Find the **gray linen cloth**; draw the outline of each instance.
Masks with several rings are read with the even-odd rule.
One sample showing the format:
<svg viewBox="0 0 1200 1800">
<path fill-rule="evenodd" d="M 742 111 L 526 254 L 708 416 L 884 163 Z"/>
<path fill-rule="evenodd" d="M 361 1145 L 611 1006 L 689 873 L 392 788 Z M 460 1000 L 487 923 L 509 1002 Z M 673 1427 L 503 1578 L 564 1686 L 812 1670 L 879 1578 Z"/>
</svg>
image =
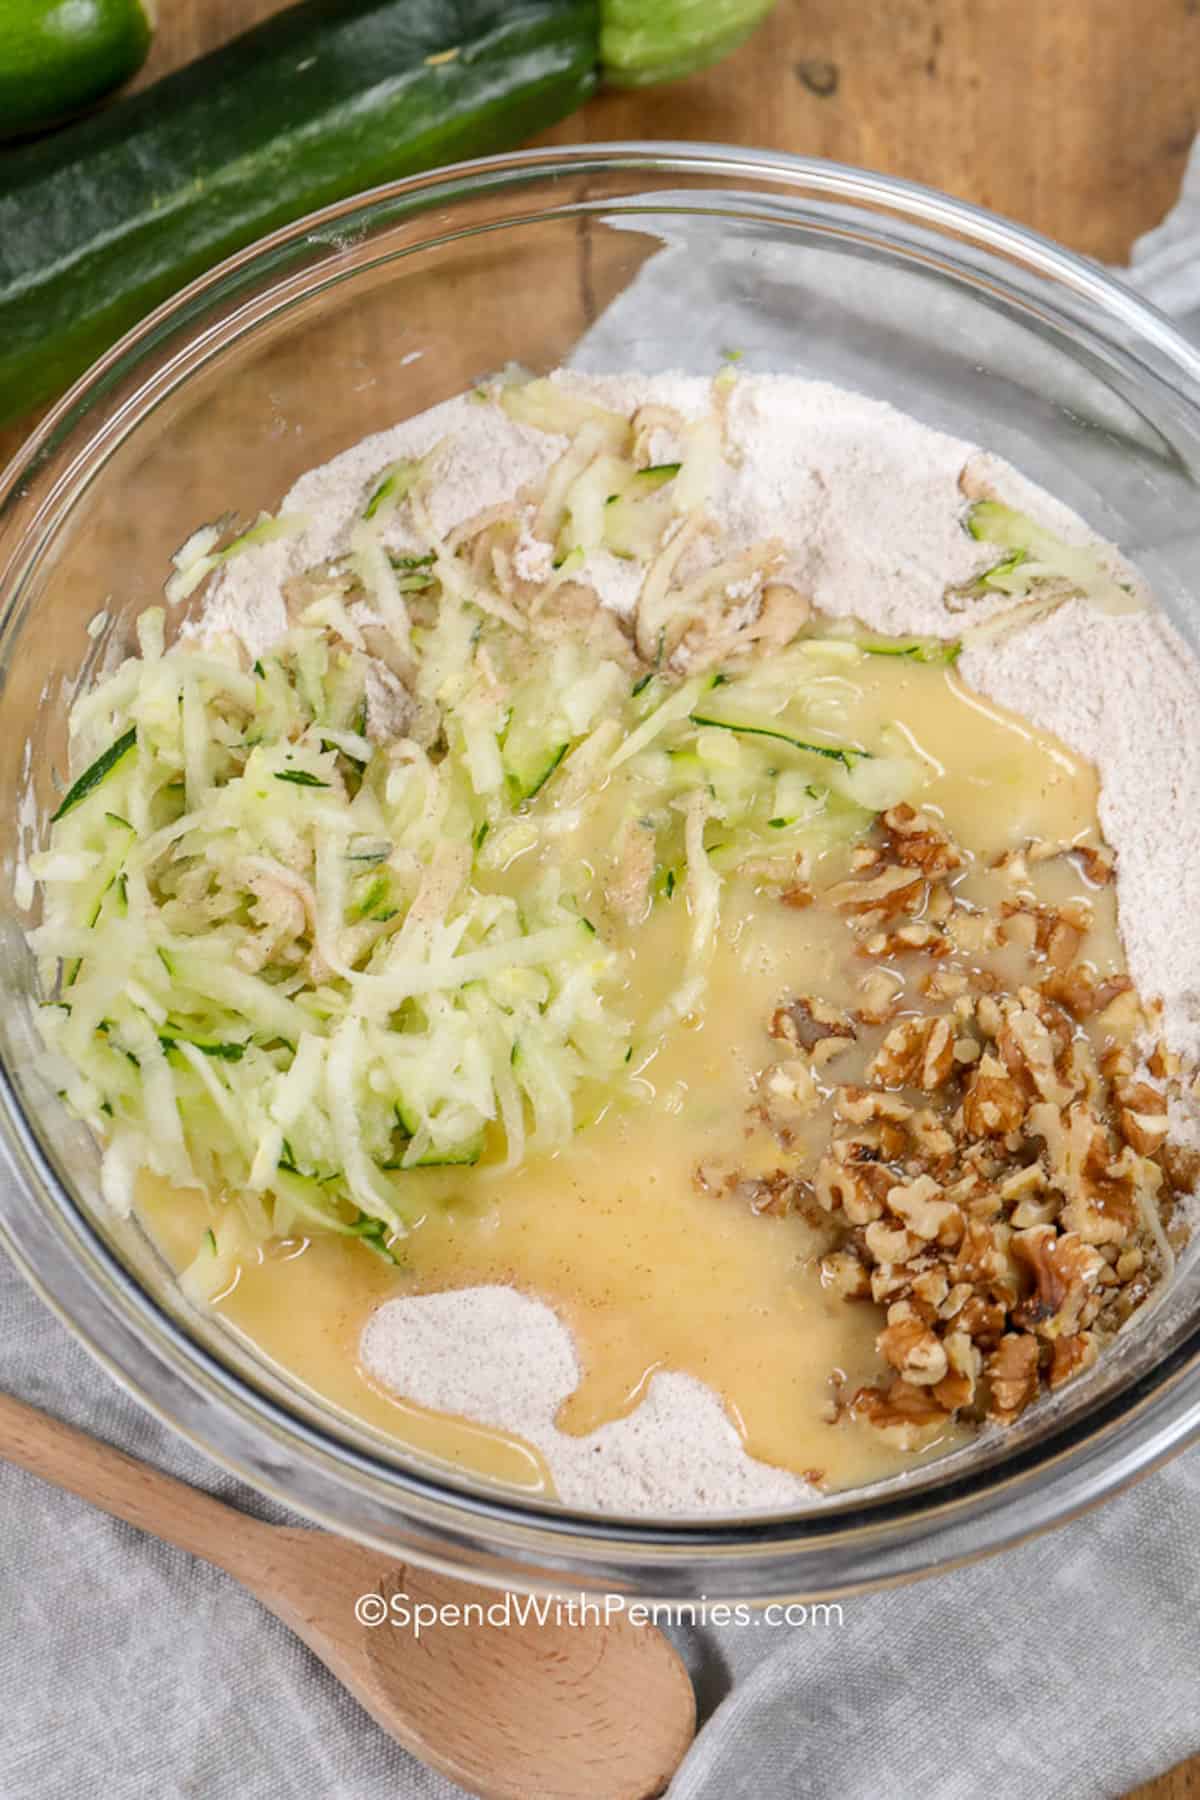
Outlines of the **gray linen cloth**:
<svg viewBox="0 0 1200 1800">
<path fill-rule="evenodd" d="M 1200 1749 L 1200 1710 L 1197 1706 L 1200 1448 L 1094 1514 L 1001 1558 L 912 1587 L 846 1601 L 841 1625 L 771 1629 L 762 1624 L 674 1633 L 693 1671 L 705 1725 L 671 1788 L 672 1800 L 867 1800 L 891 1793 L 940 1800 L 1085 1800 L 1118 1795 Z M 442 1800 L 461 1791 L 396 1748 L 285 1629 L 224 1575 L 0 1464 L 0 1800 L 399 1800 Z M 109 1382 L 7 1264 L 0 1261 L 0 1386 L 263 1518 L 284 1516 L 195 1453 Z M 1133 279 L 1200 336 L 1200 157 L 1194 155 L 1179 208 L 1137 247 Z"/>
</svg>

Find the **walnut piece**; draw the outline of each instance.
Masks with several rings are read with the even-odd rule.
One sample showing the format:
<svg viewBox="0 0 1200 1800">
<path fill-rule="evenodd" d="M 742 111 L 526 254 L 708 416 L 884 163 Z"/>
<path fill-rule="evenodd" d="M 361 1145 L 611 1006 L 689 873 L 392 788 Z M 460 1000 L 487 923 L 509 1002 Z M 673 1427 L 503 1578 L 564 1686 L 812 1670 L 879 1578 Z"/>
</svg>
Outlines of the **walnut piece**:
<svg viewBox="0 0 1200 1800">
<path fill-rule="evenodd" d="M 1106 845 L 1078 845 L 1071 852 L 1080 864 L 1087 879 L 1098 887 L 1114 881 L 1116 856 L 1114 851 Z"/>
<path fill-rule="evenodd" d="M 973 1404 L 983 1361 L 982 1354 L 965 1331 L 959 1330 L 947 1333 L 943 1340 L 948 1366 L 948 1374 L 934 1387 L 935 1398 L 952 1413 Z"/>
<path fill-rule="evenodd" d="M 867 1078 L 889 1087 L 912 1086 L 931 1092 L 942 1086 L 949 1078 L 954 1064 L 954 1033 L 950 1020 L 944 1016 L 929 1018 L 906 1019 L 893 1027 L 886 1036 L 881 1047 L 867 1067 Z"/>
<path fill-rule="evenodd" d="M 869 927 L 902 914 L 917 912 L 924 897 L 926 884 L 920 871 L 903 865 L 893 865 L 865 880 L 848 880 L 831 889 L 828 898 L 839 911 Z"/>
<path fill-rule="evenodd" d="M 1127 976 L 1119 975 L 1099 981 L 1093 971 L 1084 964 L 1064 969 L 1056 969 L 1041 982 L 1039 991 L 1061 1005 L 1077 1020 L 1084 1020 L 1104 1010 L 1117 996 L 1132 991 L 1132 984 Z"/>
<path fill-rule="evenodd" d="M 799 1049 L 811 1052 L 822 1043 L 832 1039 L 854 1040 L 857 1034 L 854 1023 L 846 1014 L 817 998 L 801 996 L 780 1005 L 772 1015 L 769 1026 L 770 1035 Z"/>
<path fill-rule="evenodd" d="M 1117 1093 L 1118 1104 L 1117 1125 L 1122 1137 L 1139 1155 L 1152 1156 L 1162 1147 L 1167 1135 L 1168 1124 L 1166 1097 L 1145 1081 L 1121 1087 Z"/>
<path fill-rule="evenodd" d="M 856 1014 L 858 1021 L 863 1024 L 885 1024 L 893 1015 L 903 984 L 887 970 L 873 969 L 864 977 L 859 986 L 860 998 Z"/>
<path fill-rule="evenodd" d="M 1098 1347 L 1094 1337 L 1089 1331 L 1075 1336 L 1056 1338 L 1053 1343 L 1052 1359 L 1048 1373 L 1048 1385 L 1053 1391 L 1095 1363 L 1098 1353 Z"/>
<path fill-rule="evenodd" d="M 1026 1109 L 1026 1099 L 1001 1061 L 989 1054 L 984 1054 L 970 1074 L 963 1100 L 963 1121 L 965 1129 L 972 1138 L 1002 1137 L 1015 1130 L 1023 1119 Z"/>
<path fill-rule="evenodd" d="M 915 1384 L 901 1377 L 887 1388 L 865 1387 L 858 1390 L 851 1403 L 853 1414 L 869 1422 L 888 1443 L 901 1450 L 912 1451 L 925 1448 L 942 1435 L 951 1422 L 951 1414 L 939 1404 L 928 1387 Z"/>
<path fill-rule="evenodd" d="M 1038 1383 L 1038 1350 L 1036 1340 L 1027 1334 L 1007 1333 L 984 1361 L 984 1370 L 990 1385 L 988 1416 L 999 1422 L 1010 1423 L 1024 1410 L 1036 1395 Z"/>
<path fill-rule="evenodd" d="M 869 1298 L 871 1291 L 868 1271 L 859 1258 L 850 1251 L 835 1251 L 821 1258 L 819 1267 L 822 1287 L 844 1299 Z"/>
<path fill-rule="evenodd" d="M 882 816 L 883 837 L 881 847 L 885 860 L 916 867 L 930 880 L 946 875 L 962 867 L 965 857 L 932 815 L 902 802 L 887 810 Z"/>
<path fill-rule="evenodd" d="M 914 1236 L 927 1242 L 936 1241 L 944 1247 L 951 1247 L 960 1242 L 963 1234 L 963 1217 L 960 1209 L 955 1203 L 944 1198 L 941 1186 L 928 1175 L 921 1175 L 911 1183 L 892 1187 L 887 1194 L 887 1206 Z"/>
<path fill-rule="evenodd" d="M 937 1336 L 906 1302 L 900 1302 L 889 1310 L 889 1323 L 877 1336 L 877 1349 L 887 1362 L 905 1378 L 916 1385 L 935 1386 L 947 1374 L 949 1366 L 945 1347 Z M 908 1307 L 907 1315 L 893 1319 L 893 1315 Z"/>
<path fill-rule="evenodd" d="M 1013 1323 L 1049 1338 L 1074 1335 L 1078 1330 L 1081 1313 L 1105 1266 L 1103 1257 L 1072 1231 L 1059 1235 L 1052 1225 L 1042 1224 L 1015 1233 L 1011 1240 L 1012 1255 L 1030 1271 L 1035 1283 L 1034 1292 L 1012 1312 Z"/>
</svg>

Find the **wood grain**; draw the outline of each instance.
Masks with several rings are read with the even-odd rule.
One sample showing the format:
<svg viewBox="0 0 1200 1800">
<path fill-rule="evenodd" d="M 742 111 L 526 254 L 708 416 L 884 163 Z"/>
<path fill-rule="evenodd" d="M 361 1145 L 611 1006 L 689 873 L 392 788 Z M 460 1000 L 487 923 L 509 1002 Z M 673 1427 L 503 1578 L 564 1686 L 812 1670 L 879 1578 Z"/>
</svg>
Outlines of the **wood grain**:
<svg viewBox="0 0 1200 1800">
<path fill-rule="evenodd" d="M 860 164 L 933 185 L 1013 217 L 1102 260 L 1124 260 L 1135 237 L 1159 221 L 1173 202 L 1200 118 L 1200 0 L 839 0 L 782 0 L 753 40 L 722 66 L 653 94 L 605 94 L 537 141 L 556 144 L 629 138 L 731 141 Z M 158 39 L 140 86 L 281 8 L 281 0 L 166 0 Z"/>
<path fill-rule="evenodd" d="M 861 164 L 932 185 L 1005 214 L 1100 259 L 1124 261 L 1135 238 L 1160 220 L 1176 197 L 1189 147 L 1200 123 L 1200 0 L 783 0 L 758 36 L 721 67 L 652 95 L 604 95 L 538 140 L 550 144 L 630 138 L 732 141 Z M 282 0 L 164 0 L 157 44 L 141 82 L 149 81 L 279 8 Z M 1138 1791 L 1138 1800 L 1200 1800 L 1200 1758 Z M 0 464 L 32 423 L 0 433 Z"/>
<path fill-rule="evenodd" d="M 1157 222 L 1173 203 L 1200 113 L 1200 4 L 1195 0 L 847 0 L 782 0 L 760 33 L 724 65 L 654 96 L 606 95 L 544 137 L 548 143 L 633 136 L 736 141 L 860 164 L 932 185 L 1016 218 L 1080 250 L 1109 261 L 1123 260 L 1136 236 Z"/>
</svg>

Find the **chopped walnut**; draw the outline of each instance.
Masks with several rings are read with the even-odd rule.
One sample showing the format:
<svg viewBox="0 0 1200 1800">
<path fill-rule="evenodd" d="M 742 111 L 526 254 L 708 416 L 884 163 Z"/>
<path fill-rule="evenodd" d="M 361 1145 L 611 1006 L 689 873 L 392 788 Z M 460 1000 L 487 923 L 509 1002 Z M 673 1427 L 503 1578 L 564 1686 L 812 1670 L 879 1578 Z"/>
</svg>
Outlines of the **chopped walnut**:
<svg viewBox="0 0 1200 1800">
<path fill-rule="evenodd" d="M 948 1371 L 947 1351 L 940 1339 L 906 1302 L 900 1302 L 889 1309 L 889 1322 L 877 1337 L 877 1349 L 887 1362 L 905 1378 L 916 1385 L 932 1386 L 941 1381 Z"/>
<path fill-rule="evenodd" d="M 1074 964 L 1091 921 L 1069 905 L 1056 909 L 1038 905 L 1026 897 L 1019 901 L 1002 903 L 1001 912 L 1005 922 L 1002 930 L 1005 940 L 1023 942 L 1026 948 L 1043 956 L 1053 969 L 1061 973 Z"/>
<path fill-rule="evenodd" d="M 913 1085 L 929 1093 L 942 1086 L 950 1076 L 954 1060 L 954 1033 L 949 1020 L 944 1015 L 940 1017 L 903 1020 L 889 1031 L 880 1049 L 867 1067 L 868 1079 L 881 1082 L 890 1087 Z"/>
<path fill-rule="evenodd" d="M 1131 1047 L 1127 1044 L 1108 1042 L 1099 1059 L 1102 1076 L 1115 1087 L 1128 1084 L 1132 1081 L 1134 1073 L 1134 1059 Z"/>
<path fill-rule="evenodd" d="M 697 1166 L 692 1177 L 699 1191 L 727 1196 L 747 1207 L 755 1214 L 780 1217 L 799 1212 L 816 1225 L 821 1219 L 814 1184 L 790 1170 L 777 1169 L 763 1175 L 748 1175 L 736 1169 L 730 1170 L 710 1161 Z"/>
<path fill-rule="evenodd" d="M 910 1294 L 912 1290 L 912 1277 L 905 1265 L 885 1264 L 876 1264 L 870 1271 L 871 1297 L 877 1305 L 885 1305 L 898 1298 Z"/>
<path fill-rule="evenodd" d="M 770 1035 L 802 1050 L 811 1051 L 824 1042 L 833 1039 L 855 1040 L 856 1028 L 848 1016 L 817 998 L 798 997 L 778 1007 L 772 1015 L 769 1026 Z"/>
<path fill-rule="evenodd" d="M 965 857 L 931 814 L 903 802 L 888 809 L 882 816 L 883 837 L 881 846 L 885 859 L 916 867 L 929 879 L 941 877 L 962 867 Z"/>
<path fill-rule="evenodd" d="M 974 1400 L 983 1362 L 982 1354 L 965 1331 L 960 1330 L 947 1333 L 943 1340 L 948 1366 L 948 1373 L 934 1388 L 935 1398 L 952 1413 L 971 1405 Z"/>
<path fill-rule="evenodd" d="M 1139 1222 L 1137 1187 L 1143 1172 L 1140 1162 L 1129 1148 L 1119 1157 L 1114 1156 L 1113 1146 L 1104 1125 L 1084 1103 L 1073 1104 L 1065 1114 L 1045 1103 L 1030 1108 L 1029 1131 L 1045 1139 L 1051 1181 L 1067 1198 L 1060 1220 L 1067 1230 L 1077 1231 L 1087 1244 L 1124 1243 Z"/>
<path fill-rule="evenodd" d="M 1131 990 L 1132 985 L 1127 976 L 1116 976 L 1100 981 L 1087 965 L 1077 965 L 1066 969 L 1054 969 L 1041 983 L 1041 992 L 1064 1007 L 1076 1020 L 1084 1020 L 1105 1009 L 1118 996 Z"/>
<path fill-rule="evenodd" d="M 918 910 L 924 897 L 925 883 L 920 871 L 901 865 L 888 867 L 868 879 L 846 881 L 830 890 L 828 898 L 838 910 L 868 926 Z"/>
<path fill-rule="evenodd" d="M 948 967 L 940 967 L 933 970 L 922 982 L 922 993 L 932 999 L 943 999 L 955 1001 L 968 996 L 969 984 L 967 973 L 961 969 Z"/>
<path fill-rule="evenodd" d="M 1098 1352 L 1097 1344 L 1092 1332 L 1085 1332 L 1078 1335 L 1058 1338 L 1053 1341 L 1052 1357 L 1048 1374 L 1048 1384 L 1053 1391 L 1095 1363 Z"/>
<path fill-rule="evenodd" d="M 868 1271 L 859 1258 L 851 1251 L 836 1251 L 823 1256 L 819 1266 L 822 1286 L 843 1299 L 869 1298 L 871 1291 Z"/>
<path fill-rule="evenodd" d="M 1095 846 L 1089 845 L 1075 846 L 1072 854 L 1079 862 L 1087 879 L 1097 886 L 1105 885 L 1114 879 L 1116 858 L 1114 851 L 1106 845 Z"/>
<path fill-rule="evenodd" d="M 1174 1194 L 1185 1197 L 1200 1191 L 1200 1151 L 1169 1142 L 1162 1149 L 1161 1162 L 1168 1185 Z"/>
<path fill-rule="evenodd" d="M 1077 926 L 1060 916 L 1051 927 L 1045 943 L 1045 958 L 1054 971 L 1064 971 L 1074 963 L 1083 942 L 1084 932 Z"/>
<path fill-rule="evenodd" d="M 786 1127 L 814 1111 L 820 1103 L 821 1097 L 810 1062 L 802 1060 L 791 1060 L 775 1066 L 763 1076 L 760 1084 L 769 1120 L 773 1125 Z"/>
<path fill-rule="evenodd" d="M 991 1297 L 1015 1298 L 1018 1286 L 1010 1248 L 1011 1229 L 1005 1224 L 991 1224 L 975 1219 L 969 1219 L 956 1250 L 951 1270 L 952 1279 L 968 1281 Z"/>
<path fill-rule="evenodd" d="M 989 1417 L 1004 1423 L 1012 1422 L 1028 1405 L 1036 1395 L 1038 1383 L 1038 1348 L 1035 1338 L 1023 1334 L 1007 1333 L 985 1360 L 984 1369 L 990 1384 Z"/>
<path fill-rule="evenodd" d="M 959 908 L 945 927 L 955 952 L 966 957 L 980 956 L 997 948 L 1001 942 L 999 922 L 988 915 L 966 908 Z"/>
<path fill-rule="evenodd" d="M 754 1213 L 777 1217 L 782 1217 L 794 1212 L 807 1212 L 815 1196 L 813 1185 L 782 1170 L 776 1170 L 770 1175 L 740 1180 L 733 1191 L 736 1197 L 746 1203 Z"/>
<path fill-rule="evenodd" d="M 1118 1106 L 1117 1125 L 1123 1138 L 1139 1155 L 1152 1156 L 1161 1148 L 1166 1138 L 1168 1126 L 1167 1108 L 1164 1096 L 1146 1081 L 1120 1087 L 1117 1093 Z"/>
<path fill-rule="evenodd" d="M 856 1015 L 860 1024 L 886 1024 L 893 1015 L 903 985 L 896 976 L 882 969 L 874 969 L 863 978 L 859 985 L 860 999 Z"/>
<path fill-rule="evenodd" d="M 960 1326 L 971 1338 L 982 1345 L 994 1345 L 1002 1335 L 1007 1316 L 1004 1302 L 1000 1300 L 988 1300 L 978 1293 L 973 1293 L 964 1304 L 958 1316 Z"/>
<path fill-rule="evenodd" d="M 1061 1212 L 1063 1204 L 1060 1196 L 1050 1193 L 1037 1199 L 1027 1197 L 1016 1204 L 1009 1215 L 1009 1221 L 1015 1230 L 1020 1231 L 1036 1226 L 1055 1223 Z"/>
<path fill-rule="evenodd" d="M 1033 1293 L 1012 1312 L 1012 1322 L 1049 1339 L 1076 1334 L 1082 1311 L 1100 1276 L 1104 1258 L 1072 1232 L 1059 1235 L 1052 1225 L 1038 1225 L 1015 1233 L 1010 1243 L 1013 1256 L 1028 1269 L 1036 1284 Z"/>
<path fill-rule="evenodd" d="M 864 1243 L 875 1262 L 884 1265 L 898 1265 L 907 1262 L 921 1246 L 922 1241 L 919 1236 L 900 1226 L 878 1219 L 864 1227 Z"/>
<path fill-rule="evenodd" d="M 923 1108 L 914 1112 L 907 1123 L 907 1132 L 913 1156 L 908 1159 L 908 1165 L 917 1160 L 925 1166 L 925 1172 L 940 1175 L 945 1174 L 953 1164 L 956 1146 L 954 1136 L 933 1108 Z"/>
<path fill-rule="evenodd" d="M 1166 1046 L 1154 1044 L 1159 1014 L 1143 1005 L 1127 976 L 1101 974 L 1088 959 L 1094 902 L 1083 897 L 1047 900 L 1047 866 L 1070 858 L 1095 889 L 1112 880 L 1113 857 L 1105 847 L 1033 838 L 997 859 L 1007 897 L 979 902 L 1001 884 L 962 882 L 970 862 L 931 813 L 901 804 L 882 814 L 870 839 L 850 852 L 848 877 L 823 896 L 842 917 L 849 947 L 872 964 L 848 1013 L 807 997 L 780 1004 L 770 1029 L 798 1055 L 759 1080 L 759 1101 L 789 1157 L 801 1150 L 779 1115 L 792 1092 L 829 1128 L 823 1155 L 815 1144 L 814 1213 L 825 1235 L 820 1278 L 829 1294 L 887 1310 L 876 1341 L 890 1375 L 855 1395 L 853 1412 L 906 1450 L 929 1444 L 956 1418 L 1014 1421 L 1039 1395 L 1090 1366 L 1104 1342 L 1148 1295 L 1163 1266 L 1151 1221 L 1157 1213 L 1173 1243 L 1187 1233 L 1176 1199 L 1200 1188 L 1200 1157 L 1171 1142 L 1167 1099 L 1187 1080 Z M 819 1082 L 819 1070 L 838 1055 L 856 1075 L 831 1089 Z"/>
<path fill-rule="evenodd" d="M 991 865 L 993 869 L 1004 873 L 1011 884 L 1025 888 L 1030 881 L 1029 864 L 1030 857 L 1026 848 L 1017 849 L 1013 848 L 1001 854 L 994 859 Z"/>
<path fill-rule="evenodd" d="M 1004 1022 L 997 1037 L 997 1047 L 1009 1073 L 1055 1105 L 1065 1105 L 1072 1097 L 1071 1089 L 1062 1082 L 1056 1066 L 1056 1043 L 1046 1022 L 1031 1006 L 1010 1002 L 1003 1008 Z"/>
<path fill-rule="evenodd" d="M 959 1282 L 949 1288 L 945 1297 L 938 1306 L 938 1315 L 940 1319 L 949 1321 L 955 1319 L 973 1297 L 973 1288 L 969 1282 Z"/>
<path fill-rule="evenodd" d="M 963 1234 L 963 1220 L 961 1211 L 955 1203 L 944 1198 L 942 1187 L 928 1175 L 922 1175 L 909 1184 L 891 1188 L 887 1195 L 887 1206 L 917 1238 L 950 1247 L 960 1242 Z"/>
<path fill-rule="evenodd" d="M 860 946 L 860 954 L 873 959 L 885 959 L 922 952 L 930 956 L 938 957 L 948 954 L 950 945 L 945 932 L 938 925 L 927 920 L 916 920 L 890 932 L 875 932 L 863 940 Z"/>
<path fill-rule="evenodd" d="M 854 1414 L 870 1423 L 888 1443 L 903 1451 L 912 1451 L 927 1447 L 951 1424 L 951 1414 L 937 1403 L 929 1388 L 915 1384 L 901 1377 L 888 1388 L 864 1387 L 855 1394 L 851 1404 Z"/>
<path fill-rule="evenodd" d="M 949 1291 L 948 1281 L 944 1268 L 940 1266 L 926 1269 L 914 1277 L 911 1283 L 911 1292 L 916 1302 L 930 1314 L 936 1314 L 947 1298 Z"/>
<path fill-rule="evenodd" d="M 1128 1283 L 1141 1271 L 1145 1263 L 1145 1256 L 1141 1249 L 1135 1246 L 1121 1250 L 1114 1265 L 1117 1278 L 1120 1283 Z"/>
<path fill-rule="evenodd" d="M 838 1088 L 835 1098 L 835 1109 L 838 1117 L 854 1124 L 863 1124 L 877 1119 L 905 1123 L 912 1115 L 912 1107 L 895 1095 L 848 1085 Z"/>
<path fill-rule="evenodd" d="M 814 1184 L 817 1202 L 827 1213 L 836 1214 L 840 1211 L 851 1226 L 864 1226 L 882 1217 L 884 1209 L 882 1197 L 873 1192 L 863 1171 L 846 1165 L 829 1155 L 823 1157 L 817 1169 Z"/>
<path fill-rule="evenodd" d="M 1151 1075 L 1157 1080 L 1173 1080 L 1178 1078 L 1182 1069 L 1182 1059 L 1170 1051 L 1165 1043 L 1160 1038 L 1147 1058 L 1147 1067 Z"/>
<path fill-rule="evenodd" d="M 1002 1137 L 1016 1129 L 1023 1119 L 1026 1109 L 1026 1100 L 1002 1062 L 990 1054 L 984 1054 L 971 1072 L 963 1098 L 962 1115 L 965 1129 L 972 1138 L 995 1136 Z"/>
<path fill-rule="evenodd" d="M 1004 1017 L 998 1000 L 989 992 L 985 992 L 978 998 L 975 1013 L 976 1024 L 985 1037 L 992 1040 L 997 1038 L 1004 1022 Z"/>
</svg>

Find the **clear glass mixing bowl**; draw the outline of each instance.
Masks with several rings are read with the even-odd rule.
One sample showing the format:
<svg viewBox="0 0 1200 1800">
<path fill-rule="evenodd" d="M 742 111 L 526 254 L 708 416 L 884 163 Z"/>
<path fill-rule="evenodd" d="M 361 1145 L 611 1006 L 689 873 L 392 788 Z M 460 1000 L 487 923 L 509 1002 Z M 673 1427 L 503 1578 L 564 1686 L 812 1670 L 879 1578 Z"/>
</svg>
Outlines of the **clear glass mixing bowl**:
<svg viewBox="0 0 1200 1800">
<path fill-rule="evenodd" d="M 69 697 L 160 592 L 168 557 L 196 524 L 226 511 L 274 507 L 300 472 L 502 366 L 713 371 L 723 350 L 740 351 L 744 366 L 827 378 L 894 402 L 929 424 L 982 440 L 1067 501 L 1140 562 L 1188 639 L 1197 639 L 1200 356 L 1160 317 L 1096 268 L 1011 225 L 921 188 L 822 163 L 713 147 L 616 145 L 505 156 L 402 182 L 322 212 L 225 264 L 156 313 L 83 380 L 36 432 L 0 485 L 0 840 L 10 896 L 17 851 L 36 835 L 24 789 L 51 807 Z M 179 1295 L 142 1231 L 97 1209 L 97 1150 L 34 1070 L 30 960 L 10 897 L 0 947 L 0 1136 L 12 1178 L 0 1183 L 0 1234 L 14 1259 L 92 1352 L 146 1404 L 247 1481 L 329 1526 L 406 1556 L 515 1585 L 567 1585 L 677 1596 L 829 1595 L 922 1573 L 1008 1544 L 1092 1505 L 1184 1444 L 1200 1427 L 1200 1278 L 1194 1261 L 1091 1375 L 1007 1432 L 880 1488 L 830 1496 L 799 1515 L 656 1522 L 584 1515 L 453 1477 L 321 1406 Z M 86 628 L 101 607 L 109 621 L 97 638 Z"/>
</svg>

